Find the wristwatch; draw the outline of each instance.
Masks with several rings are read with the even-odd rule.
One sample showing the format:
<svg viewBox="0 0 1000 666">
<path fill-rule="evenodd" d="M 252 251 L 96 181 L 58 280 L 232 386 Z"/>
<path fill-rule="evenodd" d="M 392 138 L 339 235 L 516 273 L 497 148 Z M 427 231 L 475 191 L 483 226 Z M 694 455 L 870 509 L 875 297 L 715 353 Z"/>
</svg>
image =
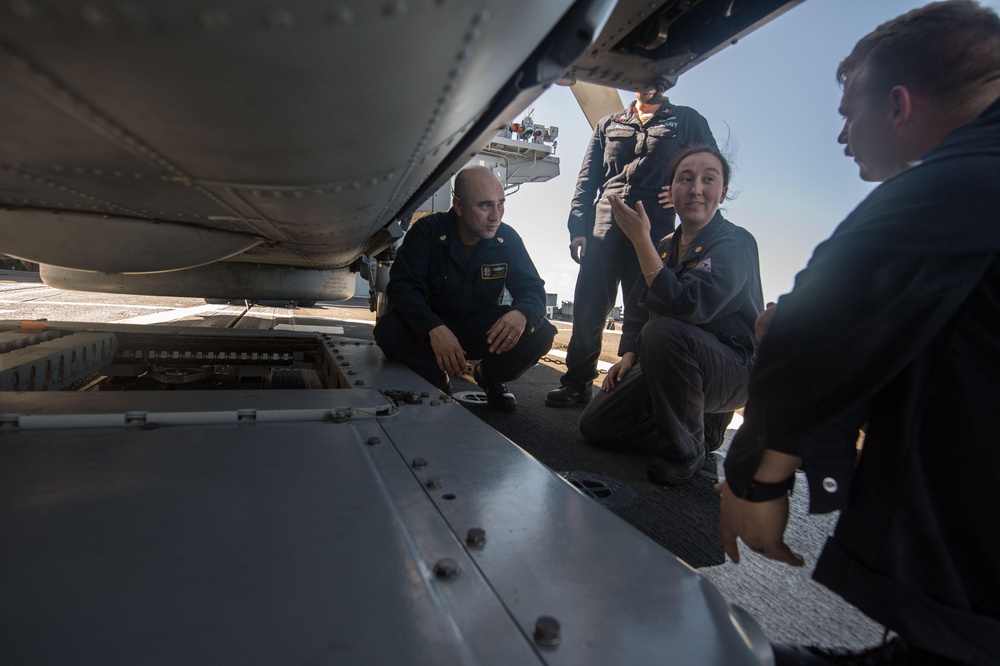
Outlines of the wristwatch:
<svg viewBox="0 0 1000 666">
<path fill-rule="evenodd" d="M 734 493 L 738 498 L 751 502 L 762 502 L 769 501 L 792 493 L 795 481 L 794 473 L 784 481 L 773 483 L 768 483 L 752 480 L 746 485 L 745 493 Z"/>
</svg>

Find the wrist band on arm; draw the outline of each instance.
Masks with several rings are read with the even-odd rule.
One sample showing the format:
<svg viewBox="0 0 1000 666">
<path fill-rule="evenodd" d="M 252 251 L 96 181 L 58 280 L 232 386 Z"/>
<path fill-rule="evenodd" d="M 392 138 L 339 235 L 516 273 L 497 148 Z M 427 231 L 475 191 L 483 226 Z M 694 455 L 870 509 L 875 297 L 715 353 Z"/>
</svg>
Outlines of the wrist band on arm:
<svg viewBox="0 0 1000 666">
<path fill-rule="evenodd" d="M 647 278 L 656 274 L 662 270 L 663 266 L 662 265 L 652 271 L 649 272 L 644 274 L 644 278 Z"/>
<path fill-rule="evenodd" d="M 784 481 L 772 483 L 767 483 L 758 481 L 751 479 L 745 492 L 736 496 L 747 501 L 756 503 L 768 501 L 791 494 L 795 481 L 794 473 Z"/>
</svg>

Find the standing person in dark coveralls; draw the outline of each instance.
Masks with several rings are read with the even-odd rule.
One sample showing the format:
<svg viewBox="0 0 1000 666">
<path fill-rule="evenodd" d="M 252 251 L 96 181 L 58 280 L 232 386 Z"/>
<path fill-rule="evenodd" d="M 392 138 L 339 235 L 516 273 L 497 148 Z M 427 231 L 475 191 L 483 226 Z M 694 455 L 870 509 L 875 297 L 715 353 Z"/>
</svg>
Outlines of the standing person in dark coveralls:
<svg viewBox="0 0 1000 666">
<path fill-rule="evenodd" d="M 505 384 L 527 371 L 550 349 L 556 330 L 545 318 L 544 282 L 539 276 L 518 234 L 502 221 L 505 200 L 503 188 L 495 174 L 485 167 L 468 167 L 455 177 L 453 205 L 449 211 L 424 217 L 408 231 L 392 266 L 387 290 L 390 311 L 380 319 L 374 330 L 375 339 L 388 358 L 402 362 L 443 391 L 450 392 L 450 375 L 466 373 L 469 359 L 482 359 L 473 372 L 474 379 L 486 392 L 488 406 L 504 411 L 514 411 L 517 401 Z M 505 287 L 513 298 L 511 306 L 499 305 Z"/>
<path fill-rule="evenodd" d="M 621 285 L 624 297 L 639 276 L 639 266 L 632 244 L 614 221 L 608 196 L 620 196 L 628 206 L 634 207 L 640 201 L 644 202 L 650 220 L 651 240 L 656 242 L 674 230 L 674 211 L 656 206 L 669 164 L 682 147 L 692 144 L 716 145 L 707 122 L 695 109 L 673 105 L 658 90 L 636 92 L 636 100 L 621 112 L 604 117 L 597 124 L 582 163 L 568 221 L 571 258 L 580 265 L 573 303 L 573 329 L 567 352 L 567 371 L 561 378 L 561 387 L 548 393 L 545 404 L 555 408 L 589 402 L 601 350 L 602 332 Z"/>
<path fill-rule="evenodd" d="M 609 197 L 617 223 L 632 243 L 643 273 L 631 291 L 626 305 L 619 354 L 623 358 L 608 371 L 602 391 L 587 407 L 580 420 L 581 433 L 591 443 L 656 449 L 660 455 L 648 466 L 649 479 L 658 484 L 686 483 L 702 466 L 708 450 L 705 439 L 703 413 L 729 412 L 744 405 L 748 374 L 756 349 L 753 325 L 763 308 L 757 244 L 751 233 L 727 221 L 717 210 L 727 195 L 730 172 L 728 163 L 715 147 L 695 145 L 680 152 L 667 174 L 680 226 L 655 247 L 649 236 L 650 223 L 641 200 L 633 211 L 616 196 Z"/>
<path fill-rule="evenodd" d="M 1000 460 L 996 419 L 1000 409 L 1000 219 L 1000 17 L 970 0 L 953 0 L 920 8 L 886 23 L 860 41 L 838 69 L 845 126 L 840 138 L 866 181 L 884 181 L 841 224 L 797 277 L 793 291 L 778 301 L 751 374 L 744 424 L 736 435 L 725 464 L 720 529 L 726 551 L 738 563 L 738 539 L 763 556 L 799 566 L 804 562 L 783 540 L 795 469 L 805 469 L 812 512 L 842 511 L 836 528 L 816 564 L 813 577 L 899 636 L 864 653 L 775 645 L 777 664 L 969 664 L 1000 665 L 1000 529 L 997 518 Z M 859 426 L 868 423 L 860 455 L 856 445 Z"/>
</svg>

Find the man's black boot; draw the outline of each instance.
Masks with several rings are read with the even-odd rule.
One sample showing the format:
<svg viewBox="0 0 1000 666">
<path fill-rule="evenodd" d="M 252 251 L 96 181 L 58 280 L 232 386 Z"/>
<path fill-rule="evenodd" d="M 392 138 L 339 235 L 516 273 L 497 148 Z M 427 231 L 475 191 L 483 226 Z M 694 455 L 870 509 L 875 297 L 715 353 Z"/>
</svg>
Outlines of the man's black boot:
<svg viewBox="0 0 1000 666">
<path fill-rule="evenodd" d="M 509 391 L 504 383 L 496 383 L 485 387 L 487 399 L 487 405 L 491 408 L 500 411 L 507 412 L 511 412 L 515 411 L 516 405 L 516 397 Z"/>
<path fill-rule="evenodd" d="M 516 407 L 516 399 L 503 382 L 489 382 L 484 377 L 480 365 L 477 365 L 473 372 L 473 377 L 476 382 L 486 392 L 487 404 L 489 407 L 498 411 L 509 412 L 515 411 Z"/>
<path fill-rule="evenodd" d="M 549 392 L 545 400 L 546 405 L 552 407 L 569 407 L 578 404 L 588 404 L 592 397 L 593 389 L 592 384 L 573 383 L 569 383 Z"/>
</svg>

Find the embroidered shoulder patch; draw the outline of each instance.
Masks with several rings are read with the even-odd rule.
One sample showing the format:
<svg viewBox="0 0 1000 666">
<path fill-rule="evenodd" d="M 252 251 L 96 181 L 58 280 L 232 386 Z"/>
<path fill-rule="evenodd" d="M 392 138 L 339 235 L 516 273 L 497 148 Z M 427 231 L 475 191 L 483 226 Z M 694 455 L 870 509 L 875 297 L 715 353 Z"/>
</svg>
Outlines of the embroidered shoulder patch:
<svg viewBox="0 0 1000 666">
<path fill-rule="evenodd" d="M 694 268 L 693 270 L 699 270 L 711 273 L 712 268 L 711 259 L 712 258 L 708 257 L 699 262 Z"/>
<path fill-rule="evenodd" d="M 507 270 L 507 263 L 502 264 L 482 265 L 481 268 L 481 279 L 485 280 L 498 279 L 502 279 L 506 278 Z"/>
</svg>

